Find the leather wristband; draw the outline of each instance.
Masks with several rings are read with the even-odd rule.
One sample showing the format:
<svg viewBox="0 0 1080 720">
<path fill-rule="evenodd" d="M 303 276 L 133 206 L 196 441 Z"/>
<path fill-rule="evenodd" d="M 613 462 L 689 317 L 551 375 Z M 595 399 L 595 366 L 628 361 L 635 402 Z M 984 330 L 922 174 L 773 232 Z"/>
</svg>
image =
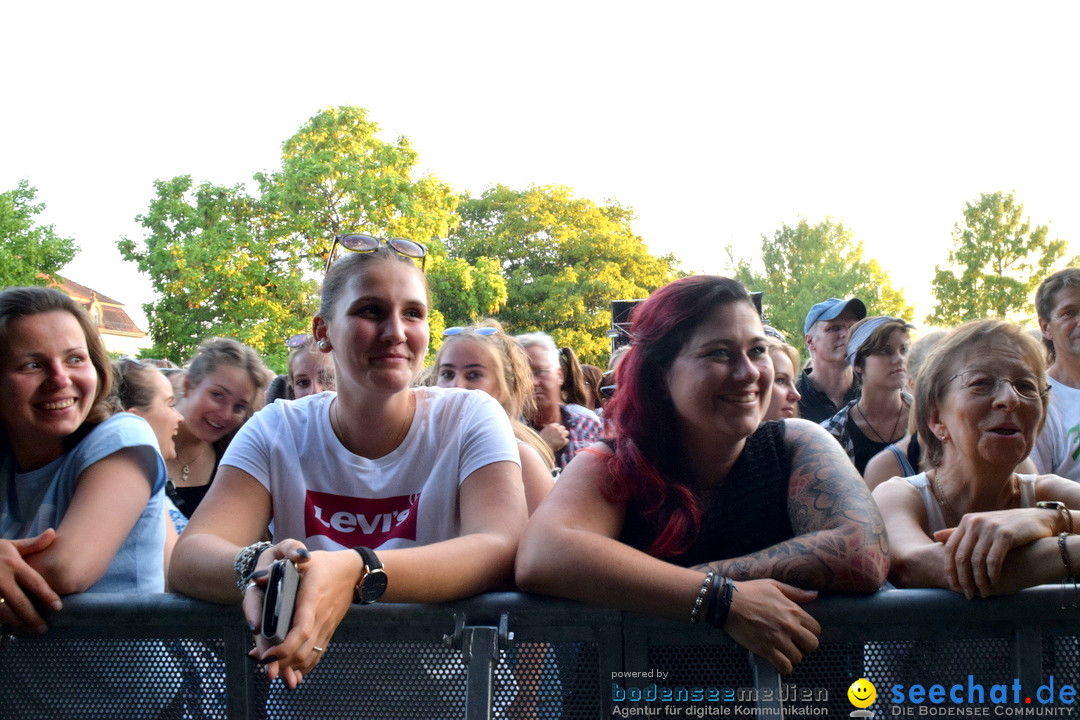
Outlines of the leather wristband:
<svg viewBox="0 0 1080 720">
<path fill-rule="evenodd" d="M 371 548 L 361 546 L 353 548 L 360 556 L 364 566 L 361 576 L 354 588 L 353 600 L 354 604 L 370 604 L 378 600 L 384 593 L 388 584 L 388 578 L 383 565 Z"/>
</svg>

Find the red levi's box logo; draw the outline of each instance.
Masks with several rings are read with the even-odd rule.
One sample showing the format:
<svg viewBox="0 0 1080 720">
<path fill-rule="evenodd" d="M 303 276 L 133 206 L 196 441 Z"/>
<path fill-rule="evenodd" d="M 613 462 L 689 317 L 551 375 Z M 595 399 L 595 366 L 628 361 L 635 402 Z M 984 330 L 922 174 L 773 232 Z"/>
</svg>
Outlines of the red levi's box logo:
<svg viewBox="0 0 1080 720">
<path fill-rule="evenodd" d="M 418 494 L 407 495 L 385 498 L 358 498 L 308 490 L 305 505 L 305 531 L 307 536 L 323 535 L 345 547 L 366 546 L 377 548 L 392 538 L 416 540 Z"/>
</svg>

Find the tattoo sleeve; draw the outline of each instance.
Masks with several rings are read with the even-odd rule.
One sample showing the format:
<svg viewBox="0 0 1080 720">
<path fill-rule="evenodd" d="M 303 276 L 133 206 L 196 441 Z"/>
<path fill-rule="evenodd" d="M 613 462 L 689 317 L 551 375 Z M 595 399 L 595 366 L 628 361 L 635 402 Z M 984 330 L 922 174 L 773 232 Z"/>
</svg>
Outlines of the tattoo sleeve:
<svg viewBox="0 0 1080 720">
<path fill-rule="evenodd" d="M 879 588 L 886 576 L 888 568 L 888 543 L 882 518 L 865 484 L 841 447 L 824 429 L 804 421 L 787 421 L 785 440 L 793 461 L 787 496 L 788 510 L 795 537 L 745 556 L 716 561 L 700 565 L 695 569 L 712 570 L 736 580 L 769 578 L 807 589 L 871 592 Z"/>
</svg>

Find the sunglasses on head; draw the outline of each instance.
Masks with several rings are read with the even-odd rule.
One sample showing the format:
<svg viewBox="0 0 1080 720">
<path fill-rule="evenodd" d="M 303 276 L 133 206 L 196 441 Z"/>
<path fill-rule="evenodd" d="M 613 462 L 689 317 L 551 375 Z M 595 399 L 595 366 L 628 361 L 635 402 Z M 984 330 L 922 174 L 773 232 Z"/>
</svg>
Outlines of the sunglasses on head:
<svg viewBox="0 0 1080 720">
<path fill-rule="evenodd" d="M 426 270 L 426 248 L 422 244 L 405 238 L 398 237 L 386 239 L 381 239 L 365 234 L 347 234 L 343 235 L 336 235 L 327 259 L 326 270 L 328 270 L 333 262 L 337 246 L 339 245 L 351 251 L 363 253 L 375 251 L 384 243 L 400 255 L 416 259 L 421 259 L 422 271 Z"/>
<path fill-rule="evenodd" d="M 284 342 L 288 348 L 295 348 L 300 347 L 305 344 L 309 336 L 307 333 L 302 333 L 291 336 Z"/>
<path fill-rule="evenodd" d="M 494 327 L 486 326 L 472 329 L 473 334 L 488 336 L 496 334 L 499 330 Z M 442 335 L 447 336 L 459 335 L 468 330 L 468 328 L 460 326 L 445 329 Z"/>
</svg>

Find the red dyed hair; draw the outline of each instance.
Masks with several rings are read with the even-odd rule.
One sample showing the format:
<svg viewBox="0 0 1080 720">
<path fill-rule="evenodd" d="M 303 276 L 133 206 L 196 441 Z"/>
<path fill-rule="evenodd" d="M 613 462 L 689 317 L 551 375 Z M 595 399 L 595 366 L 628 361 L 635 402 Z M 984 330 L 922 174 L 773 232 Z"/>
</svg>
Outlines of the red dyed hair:
<svg viewBox="0 0 1080 720">
<path fill-rule="evenodd" d="M 609 476 L 600 490 L 608 499 L 623 502 L 633 499 L 640 507 L 644 517 L 657 530 L 653 543 L 644 551 L 657 557 L 674 557 L 689 548 L 700 529 L 701 515 L 693 489 L 688 484 L 689 470 L 680 450 L 679 421 L 667 389 L 666 375 L 677 356 L 699 325 L 716 307 L 735 302 L 753 303 L 745 288 L 737 280 L 716 276 L 702 275 L 682 278 L 662 287 L 634 308 L 631 318 L 632 345 L 616 370 L 617 391 L 606 409 L 616 429 L 616 452 L 609 463 Z"/>
</svg>

